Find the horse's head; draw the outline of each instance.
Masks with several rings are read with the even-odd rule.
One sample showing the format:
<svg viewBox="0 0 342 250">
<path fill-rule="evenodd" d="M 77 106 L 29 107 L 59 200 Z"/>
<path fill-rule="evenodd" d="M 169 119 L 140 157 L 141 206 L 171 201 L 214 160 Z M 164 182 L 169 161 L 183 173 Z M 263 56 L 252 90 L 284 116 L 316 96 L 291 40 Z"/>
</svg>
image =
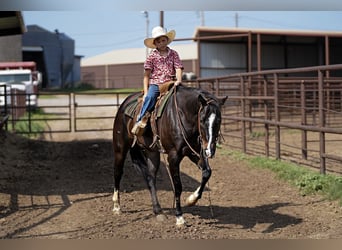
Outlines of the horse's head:
<svg viewBox="0 0 342 250">
<path fill-rule="evenodd" d="M 201 94 L 200 94 L 198 98 L 201 105 L 198 116 L 199 121 L 199 130 L 201 143 L 206 157 L 211 158 L 215 155 L 216 147 L 217 140 L 218 140 L 221 122 L 221 107 L 226 102 L 227 96 L 223 98 L 218 98 L 212 97 L 208 98 Z"/>
</svg>

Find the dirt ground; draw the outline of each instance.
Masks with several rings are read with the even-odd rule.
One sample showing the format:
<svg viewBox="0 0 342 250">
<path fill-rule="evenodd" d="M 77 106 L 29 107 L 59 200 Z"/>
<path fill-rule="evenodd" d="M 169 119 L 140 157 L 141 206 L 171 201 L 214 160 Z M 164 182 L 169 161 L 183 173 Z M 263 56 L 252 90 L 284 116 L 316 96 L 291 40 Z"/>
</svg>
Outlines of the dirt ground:
<svg viewBox="0 0 342 250">
<path fill-rule="evenodd" d="M 337 203 L 324 200 L 319 196 L 301 196 L 297 189 L 277 179 L 271 171 L 248 167 L 244 163 L 234 160 L 222 150 L 218 150 L 216 157 L 210 161 L 213 171 L 207 190 L 195 207 L 184 207 L 184 216 L 188 226 L 181 228 L 176 228 L 173 205 L 173 192 L 164 164 L 161 165 L 157 183 L 159 199 L 167 217 L 165 221 L 158 221 L 153 214 L 149 194 L 141 176 L 131 165 L 128 158 L 123 179 L 121 198 L 123 213 L 119 216 L 112 214 L 113 173 L 112 168 L 112 147 L 110 139 L 101 139 L 99 135 L 89 139 L 66 135 L 63 141 L 60 134 L 58 140 L 30 140 L 2 132 L 0 136 L 0 239 L 158 239 L 285 239 L 289 238 L 302 239 L 342 239 L 342 209 Z M 201 173 L 198 168 L 185 159 L 182 163 L 183 200 L 198 187 Z"/>
</svg>

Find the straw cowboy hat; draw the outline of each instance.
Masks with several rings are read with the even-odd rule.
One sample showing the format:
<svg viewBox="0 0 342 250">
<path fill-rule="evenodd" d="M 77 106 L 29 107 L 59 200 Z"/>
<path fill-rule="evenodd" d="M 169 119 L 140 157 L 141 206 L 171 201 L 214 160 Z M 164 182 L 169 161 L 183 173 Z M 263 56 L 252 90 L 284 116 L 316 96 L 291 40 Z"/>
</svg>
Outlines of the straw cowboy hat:
<svg viewBox="0 0 342 250">
<path fill-rule="evenodd" d="M 168 37 L 168 43 L 166 44 L 169 44 L 174 40 L 175 36 L 175 30 L 172 30 L 168 32 L 167 31 L 165 28 L 158 26 L 152 29 L 152 37 L 150 38 L 145 39 L 144 42 L 145 46 L 152 49 L 156 48 L 156 46 L 154 44 L 154 40 L 159 37 L 164 36 Z"/>
</svg>

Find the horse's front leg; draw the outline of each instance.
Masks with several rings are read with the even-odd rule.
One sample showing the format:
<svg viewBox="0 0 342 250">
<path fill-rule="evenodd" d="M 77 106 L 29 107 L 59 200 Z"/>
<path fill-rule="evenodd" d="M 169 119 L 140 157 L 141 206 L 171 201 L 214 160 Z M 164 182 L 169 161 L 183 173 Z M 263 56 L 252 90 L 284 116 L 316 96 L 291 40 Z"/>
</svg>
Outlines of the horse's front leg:
<svg viewBox="0 0 342 250">
<path fill-rule="evenodd" d="M 112 199 L 114 204 L 113 209 L 113 213 L 118 215 L 121 214 L 120 199 L 119 191 L 118 189 L 114 189 L 114 191 Z"/>
<path fill-rule="evenodd" d="M 209 165 L 208 158 L 202 156 L 198 164 L 198 165 L 202 171 L 202 178 L 200 186 L 188 197 L 186 201 L 186 205 L 191 206 L 195 205 L 197 202 L 202 196 L 203 191 L 211 175 L 211 169 Z"/>
<path fill-rule="evenodd" d="M 147 162 L 147 170 L 145 174 L 144 175 L 147 185 L 149 189 L 152 201 L 153 211 L 156 215 L 161 215 L 162 211 L 160 204 L 157 197 L 156 180 L 156 176 L 159 168 L 160 162 L 160 153 L 158 152 L 150 152 L 148 153 Z M 159 217 L 162 218 L 162 216 Z"/>
<path fill-rule="evenodd" d="M 176 214 L 175 212 L 176 218 L 176 225 L 178 226 L 182 226 L 186 223 L 183 217 L 183 211 L 182 213 L 181 203 L 182 185 L 180 175 L 180 161 L 183 159 L 178 156 L 177 152 L 170 152 L 168 156 L 168 160 L 170 173 L 172 181 L 174 187 L 174 191 L 176 208 Z"/>
</svg>

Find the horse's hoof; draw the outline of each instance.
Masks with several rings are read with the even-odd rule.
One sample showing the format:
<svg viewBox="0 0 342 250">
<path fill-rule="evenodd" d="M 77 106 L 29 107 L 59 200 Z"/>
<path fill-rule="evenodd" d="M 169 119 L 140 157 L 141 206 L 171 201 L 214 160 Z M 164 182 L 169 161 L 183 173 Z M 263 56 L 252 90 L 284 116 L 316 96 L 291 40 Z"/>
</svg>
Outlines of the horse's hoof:
<svg viewBox="0 0 342 250">
<path fill-rule="evenodd" d="M 176 226 L 179 228 L 185 227 L 186 226 L 186 222 L 183 217 L 184 216 L 179 216 L 177 217 L 176 218 Z"/>
<path fill-rule="evenodd" d="M 113 210 L 112 210 L 114 215 L 121 215 L 122 213 L 120 208 L 115 208 L 114 206 Z"/>
<path fill-rule="evenodd" d="M 164 214 L 158 214 L 156 217 L 157 221 L 160 222 L 164 222 L 167 218 Z"/>
</svg>

